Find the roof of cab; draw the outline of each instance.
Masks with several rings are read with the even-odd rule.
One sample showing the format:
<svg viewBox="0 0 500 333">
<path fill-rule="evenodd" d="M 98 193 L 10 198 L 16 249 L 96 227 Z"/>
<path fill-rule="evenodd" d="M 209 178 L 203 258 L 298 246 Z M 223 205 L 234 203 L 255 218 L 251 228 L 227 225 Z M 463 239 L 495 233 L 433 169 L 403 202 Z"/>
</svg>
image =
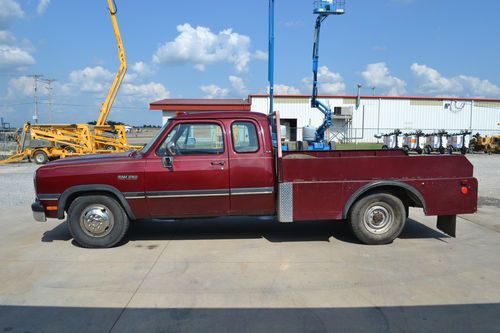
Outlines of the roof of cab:
<svg viewBox="0 0 500 333">
<path fill-rule="evenodd" d="M 226 112 L 214 112 L 192 113 L 181 113 L 176 116 L 175 119 L 222 119 L 247 118 L 245 119 L 252 118 L 258 120 L 263 120 L 267 119 L 267 115 L 262 113 L 255 112 L 241 111 L 234 111 L 230 112 L 224 111 Z"/>
</svg>

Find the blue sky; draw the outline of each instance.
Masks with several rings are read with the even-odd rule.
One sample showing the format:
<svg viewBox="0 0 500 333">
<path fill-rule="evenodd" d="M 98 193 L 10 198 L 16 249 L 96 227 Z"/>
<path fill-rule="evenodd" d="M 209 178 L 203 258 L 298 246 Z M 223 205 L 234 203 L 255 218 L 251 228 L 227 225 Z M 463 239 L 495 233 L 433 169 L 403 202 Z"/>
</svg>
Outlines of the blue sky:
<svg viewBox="0 0 500 333">
<path fill-rule="evenodd" d="M 371 94 L 374 86 L 376 95 L 446 95 L 470 97 L 500 97 L 500 26 L 498 22 L 500 1 L 404 0 L 347 0 L 347 12 L 344 16 L 328 18 L 323 25 L 320 64 L 320 94 L 355 94 L 357 82 L 365 86 L 364 94 Z M 161 123 L 160 112 L 147 110 L 149 102 L 166 97 L 177 98 L 245 98 L 248 94 L 265 92 L 267 83 L 267 0 L 245 2 L 224 0 L 202 1 L 131 1 L 117 0 L 119 23 L 129 64 L 129 71 L 109 119 L 137 125 Z M 34 111 L 32 73 L 56 80 L 53 86 L 53 112 L 49 115 L 45 83 L 40 84 L 40 122 L 74 123 L 95 120 L 118 65 L 115 42 L 105 0 L 0 0 L 0 117 L 16 126 L 32 118 Z M 312 35 L 315 18 L 310 0 L 276 0 L 276 80 L 278 93 L 310 93 Z"/>
</svg>

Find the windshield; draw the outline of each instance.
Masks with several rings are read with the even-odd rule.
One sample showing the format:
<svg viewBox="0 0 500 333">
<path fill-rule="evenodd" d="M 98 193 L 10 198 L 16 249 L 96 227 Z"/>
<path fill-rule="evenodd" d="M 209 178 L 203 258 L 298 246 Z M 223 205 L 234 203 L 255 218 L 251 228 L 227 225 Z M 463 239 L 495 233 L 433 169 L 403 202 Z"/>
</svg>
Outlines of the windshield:
<svg viewBox="0 0 500 333">
<path fill-rule="evenodd" d="M 149 142 L 149 143 L 142 148 L 140 152 L 140 153 L 144 154 L 148 152 L 151 148 L 153 145 L 158 139 L 161 134 L 169 124 L 170 124 L 171 120 L 168 120 L 163 126 L 153 137 Z"/>
</svg>

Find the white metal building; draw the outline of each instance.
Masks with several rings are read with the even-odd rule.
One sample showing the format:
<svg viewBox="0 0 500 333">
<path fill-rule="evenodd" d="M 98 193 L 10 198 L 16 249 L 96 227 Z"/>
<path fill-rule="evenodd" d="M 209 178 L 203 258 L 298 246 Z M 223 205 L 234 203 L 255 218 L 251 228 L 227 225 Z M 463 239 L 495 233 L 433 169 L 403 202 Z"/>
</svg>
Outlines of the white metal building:
<svg viewBox="0 0 500 333">
<path fill-rule="evenodd" d="M 328 133 L 330 139 L 354 142 L 376 142 L 375 134 L 392 132 L 395 128 L 405 132 L 409 132 L 420 129 L 426 132 L 433 132 L 442 129 L 452 132 L 469 129 L 486 135 L 500 134 L 500 99 L 476 99 L 453 97 L 399 97 L 377 96 L 361 96 L 359 100 L 359 107 L 356 108 L 357 100 L 356 96 L 319 96 L 320 100 L 330 106 L 334 113 L 334 124 Z M 269 95 L 250 95 L 247 100 L 210 100 L 204 99 L 188 100 L 168 99 L 151 103 L 150 108 L 154 110 L 163 110 L 163 124 L 177 112 L 236 111 L 251 111 L 267 113 L 269 109 Z M 322 123 L 324 117 L 320 110 L 310 108 L 310 96 L 304 95 L 276 95 L 274 109 L 280 111 L 283 125 L 287 126 L 287 138 L 292 141 L 302 141 L 302 127 L 309 125 L 316 127 Z"/>
<path fill-rule="evenodd" d="M 452 97 L 399 97 L 377 96 L 360 96 L 359 107 L 356 109 L 356 96 L 320 96 L 319 99 L 335 111 L 333 127 L 330 132 L 330 137 L 339 140 L 358 142 L 375 142 L 374 134 L 391 132 L 395 129 L 401 129 L 404 133 L 419 129 L 425 132 L 432 132 L 442 129 L 452 132 L 469 129 L 473 131 L 488 135 L 500 133 L 500 99 L 476 99 Z M 323 120 L 323 115 L 319 110 L 310 108 L 310 96 L 304 95 L 275 96 L 274 110 L 279 110 L 285 125 L 297 127 L 296 138 L 292 130 L 287 132 L 288 139 L 302 141 L 302 133 L 301 128 L 308 125 L 319 126 Z M 269 97 L 265 95 L 250 95 L 251 111 L 267 113 L 269 109 Z"/>
</svg>

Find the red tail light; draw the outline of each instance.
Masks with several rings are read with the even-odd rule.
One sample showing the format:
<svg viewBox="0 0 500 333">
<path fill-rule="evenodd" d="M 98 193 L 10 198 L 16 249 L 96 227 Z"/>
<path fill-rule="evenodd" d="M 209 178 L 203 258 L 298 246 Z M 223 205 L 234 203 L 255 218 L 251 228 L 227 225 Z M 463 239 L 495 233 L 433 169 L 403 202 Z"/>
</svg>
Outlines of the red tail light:
<svg viewBox="0 0 500 333">
<path fill-rule="evenodd" d="M 462 186 L 461 189 L 461 193 L 465 195 L 469 193 L 469 190 L 467 186 Z"/>
</svg>

